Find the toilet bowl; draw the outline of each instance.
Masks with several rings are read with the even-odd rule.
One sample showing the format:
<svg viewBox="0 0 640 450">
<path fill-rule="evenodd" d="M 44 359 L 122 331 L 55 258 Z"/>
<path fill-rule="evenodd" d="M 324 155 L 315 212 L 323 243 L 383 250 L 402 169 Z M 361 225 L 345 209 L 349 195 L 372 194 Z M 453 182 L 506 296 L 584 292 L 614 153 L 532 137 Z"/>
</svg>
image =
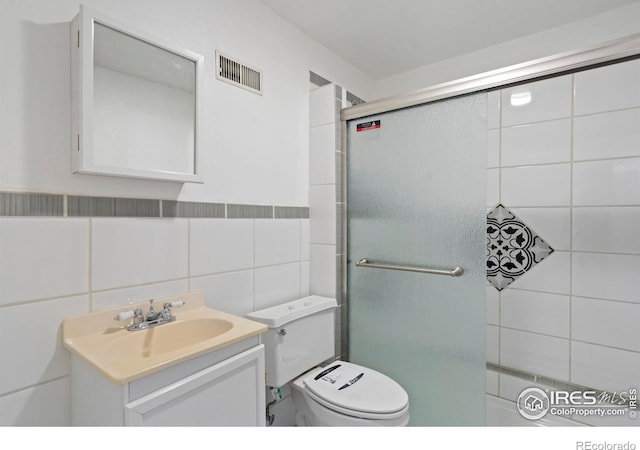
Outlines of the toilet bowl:
<svg viewBox="0 0 640 450">
<path fill-rule="evenodd" d="M 265 323 L 270 329 L 261 336 L 265 349 L 266 386 L 277 388 L 289 384 L 291 388 L 297 426 L 406 426 L 409 420 L 409 400 L 406 391 L 396 382 L 387 376 L 375 370 L 345 361 L 334 361 L 335 342 L 334 333 L 336 299 L 318 296 L 310 296 L 247 314 L 248 318 Z M 333 361 L 323 367 L 318 366 L 326 361 Z"/>
<path fill-rule="evenodd" d="M 291 382 L 293 400 L 296 410 L 296 425 L 307 426 L 406 426 L 409 421 L 409 404 L 407 392 L 392 379 L 372 369 L 344 361 L 335 361 L 327 366 L 315 368 Z"/>
</svg>

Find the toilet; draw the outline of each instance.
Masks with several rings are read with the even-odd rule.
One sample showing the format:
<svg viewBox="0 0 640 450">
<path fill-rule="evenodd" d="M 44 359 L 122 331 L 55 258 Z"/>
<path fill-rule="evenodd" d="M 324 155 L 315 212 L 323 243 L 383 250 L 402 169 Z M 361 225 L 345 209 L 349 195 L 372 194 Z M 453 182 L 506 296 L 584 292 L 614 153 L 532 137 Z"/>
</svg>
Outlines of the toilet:
<svg viewBox="0 0 640 450">
<path fill-rule="evenodd" d="M 262 335 L 262 342 L 265 346 L 266 385 L 270 387 L 280 387 L 289 384 L 295 409 L 296 426 L 406 426 L 409 421 L 409 400 L 406 391 L 394 380 L 378 371 L 349 362 L 337 360 L 323 366 L 319 365 L 333 358 L 335 346 L 334 331 L 336 299 L 313 295 L 248 314 L 247 318 L 267 324 L 269 330 Z"/>
</svg>

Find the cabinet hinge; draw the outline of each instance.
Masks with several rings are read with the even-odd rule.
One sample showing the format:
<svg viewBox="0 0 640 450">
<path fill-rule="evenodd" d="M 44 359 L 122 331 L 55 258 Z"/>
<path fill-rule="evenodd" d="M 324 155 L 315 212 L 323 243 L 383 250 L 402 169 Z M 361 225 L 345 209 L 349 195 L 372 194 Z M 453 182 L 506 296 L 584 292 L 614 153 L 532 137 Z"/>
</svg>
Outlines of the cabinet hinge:
<svg viewBox="0 0 640 450">
<path fill-rule="evenodd" d="M 77 47 L 80 48 L 80 30 L 78 30 L 77 33 Z"/>
<path fill-rule="evenodd" d="M 81 135 L 77 134 L 77 150 L 79 153 L 80 149 L 80 136 Z"/>
</svg>

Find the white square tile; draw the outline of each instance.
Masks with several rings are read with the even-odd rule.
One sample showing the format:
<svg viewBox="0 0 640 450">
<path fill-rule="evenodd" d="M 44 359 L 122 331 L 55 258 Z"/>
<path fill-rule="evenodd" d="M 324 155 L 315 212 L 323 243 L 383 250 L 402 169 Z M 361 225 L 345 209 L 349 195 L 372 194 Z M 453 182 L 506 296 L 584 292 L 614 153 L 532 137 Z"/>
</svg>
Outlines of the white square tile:
<svg viewBox="0 0 640 450">
<path fill-rule="evenodd" d="M 640 312 L 640 304 L 636 304 L 584 298 L 572 297 L 572 338 L 576 340 L 640 352 Z"/>
<path fill-rule="evenodd" d="M 259 310 L 300 298 L 301 288 L 301 274 L 300 263 L 294 263 L 257 269 L 256 268 L 254 281 L 255 285 L 255 310 Z"/>
<path fill-rule="evenodd" d="M 192 219 L 190 223 L 190 275 L 195 276 L 248 269 L 254 266 L 254 219 Z"/>
<path fill-rule="evenodd" d="M 542 206 L 570 206 L 570 190 L 571 170 L 569 164 L 553 164 L 551 165 L 531 166 L 512 168 L 502 168 L 502 175 L 501 198 L 504 205 L 510 208 L 519 207 Z"/>
<path fill-rule="evenodd" d="M 188 221 L 184 219 L 92 219 L 92 290 L 104 290 L 112 288 L 150 283 L 188 277 Z"/>
<path fill-rule="evenodd" d="M 191 291 L 204 291 L 206 306 L 240 316 L 243 316 L 255 310 L 254 305 L 254 274 L 253 270 L 244 270 L 246 271 L 230 272 L 221 274 L 202 277 L 191 278 L 190 283 Z"/>
<path fill-rule="evenodd" d="M 310 293 L 313 295 L 320 295 L 334 298 L 336 291 L 336 248 L 332 245 L 319 245 L 311 244 L 310 273 Z"/>
<path fill-rule="evenodd" d="M 555 250 L 570 250 L 571 242 L 571 212 L 570 208 L 557 208 L 512 208 L 511 211 L 515 214 L 551 246 Z"/>
<path fill-rule="evenodd" d="M 309 103 L 310 113 L 310 127 L 314 127 L 330 123 L 335 123 L 336 119 L 335 98 L 335 88 L 333 84 L 329 84 L 310 91 L 310 99 Z"/>
<path fill-rule="evenodd" d="M 625 158 L 611 160 L 575 163 L 573 175 L 573 204 L 579 206 L 630 205 L 640 205 L 640 158 Z"/>
<path fill-rule="evenodd" d="M 255 221 L 255 267 L 259 267 L 299 261 L 301 253 L 301 226 L 299 220 L 289 219 L 275 219 L 273 220 L 266 219 Z"/>
<path fill-rule="evenodd" d="M 571 379 L 573 383 L 596 389 L 623 392 L 632 387 L 638 387 L 638 373 L 640 373 L 640 353 L 573 341 L 571 349 Z"/>
<path fill-rule="evenodd" d="M 97 311 L 119 307 L 126 308 L 129 304 L 138 303 L 150 299 L 160 298 L 184 294 L 189 292 L 189 281 L 186 279 L 140 286 L 128 288 L 111 290 L 93 293 L 91 297 L 91 311 Z"/>
<path fill-rule="evenodd" d="M 310 242 L 313 244 L 336 244 L 336 195 L 335 186 L 331 185 L 323 186 L 310 186 Z"/>
<path fill-rule="evenodd" d="M 499 167 L 494 169 L 487 169 L 486 182 L 486 187 L 487 207 L 493 207 L 500 203 L 500 171 Z"/>
<path fill-rule="evenodd" d="M 502 126 L 504 127 L 521 124 L 566 118 L 571 115 L 572 80 L 570 75 L 530 83 L 502 90 L 501 104 L 502 110 Z"/>
<path fill-rule="evenodd" d="M 492 91 L 487 94 L 487 128 L 492 129 L 500 127 L 500 101 L 501 95 L 500 91 Z"/>
<path fill-rule="evenodd" d="M 640 108 L 635 109 L 604 113 L 574 118 L 574 146 L 573 156 L 574 160 L 600 159 L 617 157 L 640 156 Z"/>
<path fill-rule="evenodd" d="M 499 364 L 500 346 L 500 329 L 498 326 L 486 325 L 486 360 L 490 363 Z"/>
<path fill-rule="evenodd" d="M 521 392 L 530 387 L 536 387 L 544 390 L 549 389 L 549 386 L 544 384 L 536 383 L 530 380 L 502 373 L 499 377 L 500 387 L 500 397 L 510 400 L 515 402 L 519 396 Z"/>
<path fill-rule="evenodd" d="M 572 282 L 574 295 L 640 303 L 640 276 L 640 256 L 634 255 L 624 255 L 574 252 L 573 257 Z"/>
<path fill-rule="evenodd" d="M 497 129 L 487 131 L 487 168 L 494 168 L 500 166 L 500 131 L 501 130 Z"/>
<path fill-rule="evenodd" d="M 575 97 L 574 114 L 578 115 L 640 106 L 640 91 L 637 86 L 640 78 L 640 60 L 633 60 L 586 71 L 575 74 Z"/>
<path fill-rule="evenodd" d="M 507 289 L 502 292 L 501 301 L 501 325 L 505 327 L 566 338 L 570 337 L 570 296 L 529 291 L 524 291 L 512 289 Z"/>
<path fill-rule="evenodd" d="M 486 318 L 487 324 L 496 325 L 500 325 L 500 292 L 491 285 L 486 287 L 486 297 L 487 301 L 486 314 Z"/>
<path fill-rule="evenodd" d="M 22 390 L 0 397 L 0 426 L 42 427 L 63 426 L 70 426 L 70 380 L 68 376 L 33 387 Z"/>
<path fill-rule="evenodd" d="M 586 207 L 573 209 L 573 250 L 616 253 L 633 253 L 640 254 L 640 239 L 633 239 L 640 228 L 640 207 Z"/>
<path fill-rule="evenodd" d="M 561 294 L 570 294 L 571 257 L 569 252 L 556 251 L 535 266 L 522 276 L 517 279 L 509 286 L 512 288 L 533 290 Z"/>
<path fill-rule="evenodd" d="M 502 328 L 500 344 L 500 363 L 504 366 L 558 379 L 567 380 L 569 376 L 569 340 Z"/>
<path fill-rule="evenodd" d="M 309 185 L 335 184 L 336 180 L 335 172 L 336 156 L 336 134 L 335 123 L 334 123 L 311 128 L 309 136 Z"/>
<path fill-rule="evenodd" d="M 88 292 L 89 287 L 89 220 L 85 219 L 5 218 L 0 220 L 0 305 Z"/>
<path fill-rule="evenodd" d="M 301 297 L 305 297 L 310 295 L 310 262 L 302 262 L 300 266 L 301 268 Z"/>
<path fill-rule="evenodd" d="M 310 249 L 310 219 L 301 219 L 301 242 L 300 244 L 301 250 L 300 261 L 308 261 L 310 257 L 309 255 Z"/>
<path fill-rule="evenodd" d="M 568 162 L 571 157 L 571 121 L 567 119 L 516 126 L 502 129 L 501 148 L 501 167 L 510 166 L 564 162 Z"/>
<path fill-rule="evenodd" d="M 3 307 L 0 316 L 0 342 L 13 344 L 0 346 L 0 359 L 3 363 L 0 372 L 0 395 L 46 381 L 68 375 L 70 371 L 69 352 L 62 347 L 61 332 L 61 325 L 64 318 L 89 313 L 89 301 L 87 295 Z"/>
<path fill-rule="evenodd" d="M 486 394 L 496 395 L 495 396 L 499 395 L 499 375 L 496 371 L 488 370 L 486 372 Z"/>
</svg>

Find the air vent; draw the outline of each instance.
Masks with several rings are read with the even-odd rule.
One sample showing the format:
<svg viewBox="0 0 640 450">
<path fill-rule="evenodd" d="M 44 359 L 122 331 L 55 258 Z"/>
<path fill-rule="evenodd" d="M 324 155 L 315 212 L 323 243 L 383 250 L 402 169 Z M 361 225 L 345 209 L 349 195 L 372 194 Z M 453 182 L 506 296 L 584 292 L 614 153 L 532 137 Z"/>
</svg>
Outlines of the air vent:
<svg viewBox="0 0 640 450">
<path fill-rule="evenodd" d="M 262 77 L 261 71 L 239 62 L 228 56 L 216 51 L 216 77 L 221 80 L 258 94 L 262 95 Z"/>
</svg>

